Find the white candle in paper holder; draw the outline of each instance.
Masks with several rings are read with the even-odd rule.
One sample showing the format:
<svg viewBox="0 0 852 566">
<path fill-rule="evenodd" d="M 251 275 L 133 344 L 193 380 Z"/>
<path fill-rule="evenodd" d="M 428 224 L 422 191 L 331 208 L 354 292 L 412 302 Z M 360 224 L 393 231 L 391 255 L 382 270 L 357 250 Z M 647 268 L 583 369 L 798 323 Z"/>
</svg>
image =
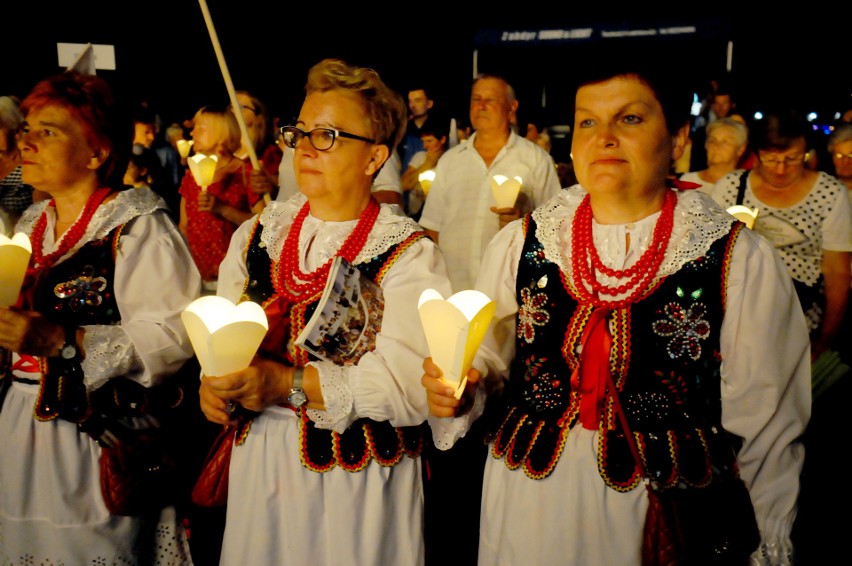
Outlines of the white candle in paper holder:
<svg viewBox="0 0 852 566">
<path fill-rule="evenodd" d="M 29 238 L 25 233 L 19 232 L 10 238 L 0 233 L 0 307 L 5 307 L 16 304 L 31 256 L 31 243 Z"/>
<path fill-rule="evenodd" d="M 745 223 L 747 228 L 752 229 L 758 213 L 758 208 L 750 208 L 743 205 L 735 205 L 726 209 L 728 213 Z"/>
<path fill-rule="evenodd" d="M 443 379 L 455 386 L 455 398 L 461 398 L 467 379 L 467 373 L 495 312 L 495 304 L 487 295 L 475 290 L 463 290 L 445 300 L 439 292 L 433 289 L 426 289 L 421 294 L 418 305 L 421 322 L 433 362 L 443 371 Z"/>
<path fill-rule="evenodd" d="M 491 179 L 491 187 L 492 193 L 496 202 L 496 208 L 510 208 L 514 207 L 516 201 L 522 184 L 522 178 L 518 176 L 510 178 L 503 175 L 494 175 Z"/>
<path fill-rule="evenodd" d="M 236 305 L 226 298 L 217 296 L 204 296 L 192 302 L 183 312 L 181 317 L 204 375 L 211 376 L 223 375 L 244 369 L 249 366 L 268 329 L 268 321 L 265 313 L 259 304 L 247 300 Z"/>
<path fill-rule="evenodd" d="M 212 184 L 216 169 L 218 158 L 216 155 L 208 155 L 197 153 L 187 160 L 189 168 L 196 182 L 201 188 L 202 191 L 206 191 L 208 186 Z"/>
<path fill-rule="evenodd" d="M 189 155 L 191 147 L 193 144 L 193 140 L 178 139 L 176 143 L 177 150 L 179 154 L 182 159 L 186 159 Z"/>
<path fill-rule="evenodd" d="M 435 178 L 435 171 L 431 169 L 421 172 L 418 177 L 418 180 L 425 196 L 428 195 L 431 185 Z"/>
</svg>

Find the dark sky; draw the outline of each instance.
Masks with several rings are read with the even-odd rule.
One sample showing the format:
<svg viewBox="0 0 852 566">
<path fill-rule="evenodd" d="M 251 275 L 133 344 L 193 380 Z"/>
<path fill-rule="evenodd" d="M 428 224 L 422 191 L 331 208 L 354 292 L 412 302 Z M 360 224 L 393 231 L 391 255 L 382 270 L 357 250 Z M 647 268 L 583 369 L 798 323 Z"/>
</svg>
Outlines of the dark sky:
<svg viewBox="0 0 852 566">
<path fill-rule="evenodd" d="M 803 9 L 793 13 L 779 6 L 765 17 L 714 18 L 696 17 L 694 13 L 657 18 L 645 12 L 640 19 L 619 11 L 609 3 L 597 13 L 588 7 L 582 14 L 573 3 L 517 2 L 509 12 L 494 3 L 478 3 L 462 8 L 462 3 L 385 4 L 359 3 L 338 11 L 330 2 L 295 3 L 291 1 L 206 0 L 235 88 L 252 90 L 285 120 L 298 111 L 307 69 L 323 57 L 333 56 L 376 68 L 389 84 L 404 93 L 411 77 L 424 77 L 434 88 L 439 102 L 465 121 L 476 40 L 491 30 L 528 30 L 607 25 L 612 27 L 696 23 L 716 36 L 673 46 L 679 55 L 688 54 L 691 65 L 678 64 L 675 72 L 690 71 L 708 80 L 724 71 L 728 40 L 733 42 L 733 75 L 744 112 L 771 100 L 826 114 L 851 105 L 852 79 L 848 58 L 849 33 L 838 16 L 820 24 L 810 23 Z M 194 0 L 92 1 L 68 0 L 56 6 L 18 0 L 13 6 L 4 7 L 4 32 L 0 38 L 0 53 L 5 53 L 0 93 L 24 96 L 36 81 L 58 70 L 56 42 L 115 45 L 117 70 L 98 72 L 129 98 L 148 99 L 168 122 L 189 117 L 202 105 L 227 101 L 227 94 L 199 3 Z M 560 89 L 561 79 L 569 76 L 574 58 L 601 56 L 593 43 L 581 47 L 519 48 L 478 46 L 479 70 L 507 75 L 514 84 L 521 103 L 520 112 L 545 122 L 565 122 L 566 96 Z M 546 107 L 541 108 L 543 90 L 546 94 Z M 483 13 L 459 15 L 461 10 Z"/>
</svg>

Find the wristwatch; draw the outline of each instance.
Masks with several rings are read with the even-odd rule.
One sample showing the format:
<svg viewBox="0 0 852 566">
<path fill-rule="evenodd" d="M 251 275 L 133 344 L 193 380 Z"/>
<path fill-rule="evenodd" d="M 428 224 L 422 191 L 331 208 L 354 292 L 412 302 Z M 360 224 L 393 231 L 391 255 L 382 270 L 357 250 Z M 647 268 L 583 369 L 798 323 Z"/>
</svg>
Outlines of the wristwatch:
<svg viewBox="0 0 852 566">
<path fill-rule="evenodd" d="M 294 408 L 298 409 L 307 403 L 307 397 L 302 387 L 304 368 L 300 367 L 294 367 L 293 380 L 287 401 Z"/>
<path fill-rule="evenodd" d="M 77 327 L 65 327 L 65 342 L 60 351 L 60 357 L 65 360 L 72 360 L 78 356 L 77 335 Z"/>
</svg>

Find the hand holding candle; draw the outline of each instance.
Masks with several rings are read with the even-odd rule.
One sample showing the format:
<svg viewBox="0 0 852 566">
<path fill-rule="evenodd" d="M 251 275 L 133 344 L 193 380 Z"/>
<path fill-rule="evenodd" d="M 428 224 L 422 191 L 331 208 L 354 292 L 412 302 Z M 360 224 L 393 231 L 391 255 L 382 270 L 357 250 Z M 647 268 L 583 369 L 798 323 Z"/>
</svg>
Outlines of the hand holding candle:
<svg viewBox="0 0 852 566">
<path fill-rule="evenodd" d="M 197 153 L 188 159 L 188 163 L 190 171 L 197 184 L 201 187 L 202 192 L 206 191 L 208 186 L 212 184 L 216 169 L 218 158 L 216 155 L 206 155 Z"/>
<path fill-rule="evenodd" d="M 223 375 L 244 369 L 249 366 L 268 329 L 268 323 L 265 312 L 259 304 L 248 301 L 235 305 L 226 298 L 215 296 L 206 296 L 195 300 L 184 310 L 181 317 L 204 375 L 211 376 Z"/>
<path fill-rule="evenodd" d="M 445 300 L 435 289 L 426 289 L 420 296 L 418 310 L 433 362 L 443 371 L 443 378 L 455 388 L 455 399 L 461 398 L 467 379 L 467 373 L 470 368 L 475 355 L 484 337 L 495 311 L 495 304 L 487 295 L 475 290 L 466 290 L 455 294 Z"/>
<path fill-rule="evenodd" d="M 11 239 L 0 233 L 0 307 L 7 307 L 16 303 L 19 295 L 31 254 L 31 244 L 29 238 L 26 234 L 18 232 Z"/>
</svg>

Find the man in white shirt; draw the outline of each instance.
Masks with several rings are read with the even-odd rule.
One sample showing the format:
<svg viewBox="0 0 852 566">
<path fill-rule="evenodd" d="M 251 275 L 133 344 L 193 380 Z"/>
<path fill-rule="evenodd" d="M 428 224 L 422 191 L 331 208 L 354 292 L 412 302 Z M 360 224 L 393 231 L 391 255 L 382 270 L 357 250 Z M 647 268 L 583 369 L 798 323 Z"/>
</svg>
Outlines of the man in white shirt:
<svg viewBox="0 0 852 566">
<path fill-rule="evenodd" d="M 445 152 L 437 163 L 435 176 L 424 205 L 420 223 L 443 251 L 454 293 L 473 288 L 484 251 L 492 237 L 506 224 L 548 200 L 561 190 L 554 161 L 542 147 L 512 132 L 510 123 L 519 106 L 512 88 L 501 76 L 481 75 L 474 81 L 470 104 L 470 120 L 475 132 L 471 137 Z M 446 532 L 439 518 L 440 510 L 452 508 L 458 524 L 478 526 L 483 471 L 486 454 L 483 438 L 484 428 L 478 423 L 448 451 L 439 451 L 429 444 L 423 450 L 430 474 L 426 487 L 425 538 L 435 563 L 475 563 L 478 544 L 477 529 L 469 530 L 451 549 L 442 542 Z M 491 191 L 491 177 L 498 174 L 511 178 L 518 176 L 522 179 L 521 192 L 513 207 L 498 209 Z"/>
<path fill-rule="evenodd" d="M 469 139 L 450 149 L 442 156 L 436 168 L 436 177 L 432 184 L 419 222 L 443 251 L 454 292 L 473 288 L 483 253 L 489 241 L 504 225 L 545 202 L 561 190 L 554 161 L 542 147 L 513 133 L 510 128 L 510 120 L 517 110 L 518 104 L 513 89 L 504 78 L 481 74 L 473 83 L 470 107 L 470 119 L 475 132 Z M 491 178 L 497 174 L 512 178 L 518 176 L 522 179 L 521 192 L 513 208 L 497 209 L 491 191 Z"/>
</svg>

